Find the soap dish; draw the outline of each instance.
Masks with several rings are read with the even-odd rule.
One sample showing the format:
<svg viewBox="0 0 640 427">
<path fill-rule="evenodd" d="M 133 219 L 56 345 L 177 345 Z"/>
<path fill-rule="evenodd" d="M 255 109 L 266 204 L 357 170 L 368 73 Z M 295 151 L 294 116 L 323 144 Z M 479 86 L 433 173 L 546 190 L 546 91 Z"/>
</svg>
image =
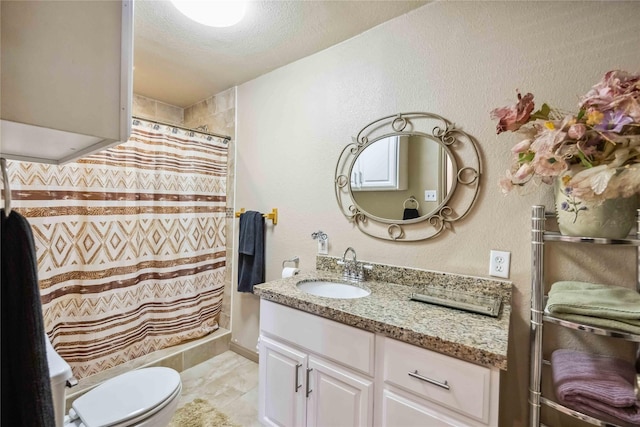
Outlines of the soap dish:
<svg viewBox="0 0 640 427">
<path fill-rule="evenodd" d="M 474 294 L 465 292 L 441 289 L 437 288 L 426 288 L 423 293 L 412 293 L 410 297 L 411 300 L 439 305 L 463 310 L 493 317 L 498 317 L 502 300 L 498 297 Z"/>
</svg>

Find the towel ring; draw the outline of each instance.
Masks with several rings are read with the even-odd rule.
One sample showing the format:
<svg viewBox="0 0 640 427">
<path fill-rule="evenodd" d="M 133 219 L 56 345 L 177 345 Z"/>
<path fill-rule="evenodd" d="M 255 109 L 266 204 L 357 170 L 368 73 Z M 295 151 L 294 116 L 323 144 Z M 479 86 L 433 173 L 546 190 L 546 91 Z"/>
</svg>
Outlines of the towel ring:
<svg viewBox="0 0 640 427">
<path fill-rule="evenodd" d="M 415 203 L 415 209 L 419 209 L 419 204 L 415 197 L 411 196 L 411 197 L 405 200 L 403 204 L 403 206 L 406 210 L 407 206 L 407 203 L 410 202 Z"/>
</svg>

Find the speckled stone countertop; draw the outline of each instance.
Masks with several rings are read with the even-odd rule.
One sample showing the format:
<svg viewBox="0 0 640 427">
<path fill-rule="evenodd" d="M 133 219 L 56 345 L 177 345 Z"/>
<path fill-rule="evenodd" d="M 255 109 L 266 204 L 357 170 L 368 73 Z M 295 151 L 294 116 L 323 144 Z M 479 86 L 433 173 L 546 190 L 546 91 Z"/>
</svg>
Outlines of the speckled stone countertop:
<svg viewBox="0 0 640 427">
<path fill-rule="evenodd" d="M 342 267 L 335 265 L 335 259 L 328 257 L 318 257 L 316 271 L 303 271 L 298 275 L 261 284 L 254 287 L 254 293 L 262 298 L 356 327 L 474 363 L 507 370 L 507 352 L 511 306 L 511 283 L 480 278 L 374 264 L 367 281 L 356 284 L 371 291 L 369 296 L 353 299 L 337 299 L 315 296 L 299 290 L 296 286 L 299 281 L 319 279 L 341 282 L 341 276 L 338 272 Z M 410 300 L 410 294 L 432 286 L 484 295 L 499 296 L 502 300 L 502 307 L 497 318 L 451 308 Z"/>
</svg>

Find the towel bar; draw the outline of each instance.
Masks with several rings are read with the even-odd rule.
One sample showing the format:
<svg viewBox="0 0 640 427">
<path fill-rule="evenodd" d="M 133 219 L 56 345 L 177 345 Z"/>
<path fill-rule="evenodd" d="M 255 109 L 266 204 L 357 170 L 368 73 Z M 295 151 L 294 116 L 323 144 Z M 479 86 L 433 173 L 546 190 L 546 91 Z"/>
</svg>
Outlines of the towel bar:
<svg viewBox="0 0 640 427">
<path fill-rule="evenodd" d="M 277 225 L 278 219 L 278 210 L 277 208 L 273 208 L 271 212 L 271 213 L 261 215 L 265 218 L 272 221 L 273 225 Z M 235 212 L 235 217 L 238 218 L 244 213 L 245 213 L 245 208 L 241 208 L 240 211 Z"/>
</svg>

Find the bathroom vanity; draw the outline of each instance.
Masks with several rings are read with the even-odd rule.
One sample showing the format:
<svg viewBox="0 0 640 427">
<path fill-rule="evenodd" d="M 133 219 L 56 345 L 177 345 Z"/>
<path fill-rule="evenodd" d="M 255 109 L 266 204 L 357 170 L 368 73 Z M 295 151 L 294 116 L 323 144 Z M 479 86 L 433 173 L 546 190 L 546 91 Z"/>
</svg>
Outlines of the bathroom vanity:
<svg viewBox="0 0 640 427">
<path fill-rule="evenodd" d="M 374 265 L 369 280 L 358 285 L 372 292 L 366 297 L 350 299 L 319 297 L 300 290 L 296 283 L 306 280 L 325 280 L 340 281 L 340 275 L 333 271 L 319 270 L 255 286 L 255 293 L 261 297 L 259 355 L 260 359 L 259 414 L 261 422 L 266 425 L 301 426 L 329 425 L 380 426 L 415 425 L 442 426 L 498 426 L 499 372 L 505 370 L 510 312 L 511 283 L 463 276 Z M 500 298 L 502 303 L 498 317 L 493 317 L 411 300 L 410 295 L 418 289 L 433 285 L 473 292 L 487 293 Z M 319 265 L 332 262 L 331 257 L 319 257 Z"/>
</svg>

